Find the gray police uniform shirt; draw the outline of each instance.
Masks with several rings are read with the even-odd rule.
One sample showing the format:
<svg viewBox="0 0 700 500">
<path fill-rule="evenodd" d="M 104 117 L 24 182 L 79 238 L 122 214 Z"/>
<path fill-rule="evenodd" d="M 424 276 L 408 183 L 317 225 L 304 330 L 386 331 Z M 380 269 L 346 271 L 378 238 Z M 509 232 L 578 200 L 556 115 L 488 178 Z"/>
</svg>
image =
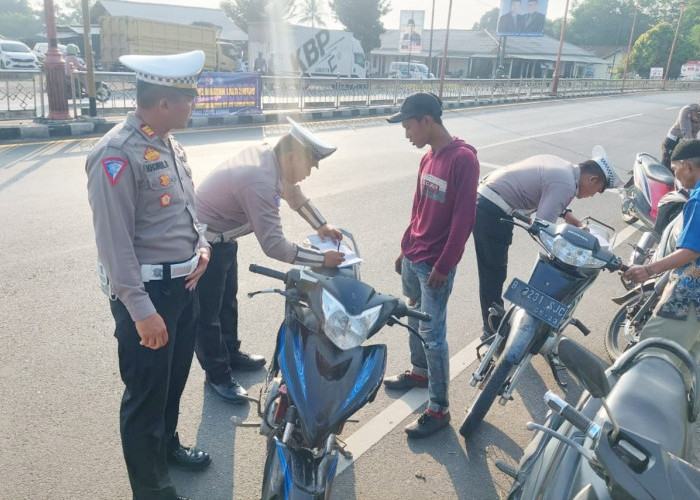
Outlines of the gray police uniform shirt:
<svg viewBox="0 0 700 500">
<path fill-rule="evenodd" d="M 498 194 L 511 208 L 528 212 L 535 211 L 538 218 L 552 222 L 556 220 L 576 195 L 581 174 L 579 167 L 564 159 L 553 155 L 537 155 L 507 166 L 493 172 L 482 180 L 483 184 Z"/>
<path fill-rule="evenodd" d="M 234 239 L 254 232 L 266 256 L 285 262 L 303 265 L 318 266 L 323 264 L 323 254 L 315 250 L 303 248 L 284 238 L 279 211 L 281 200 L 285 200 L 292 209 L 297 211 L 316 229 L 325 222 L 302 192 L 298 184 L 292 184 L 282 179 L 278 162 L 273 147 L 265 143 L 245 148 L 235 156 L 221 164 L 200 183 L 196 191 L 196 208 L 201 222 L 207 225 L 207 233 L 225 233 L 229 238 Z"/>
<path fill-rule="evenodd" d="M 696 113 L 700 113 L 700 104 L 690 104 L 682 107 L 676 121 L 667 134 L 674 136 L 679 139 L 695 139 L 700 129 L 700 121 L 692 121 L 691 118 L 692 114 Z"/>
<path fill-rule="evenodd" d="M 192 258 L 198 248 L 208 246 L 206 240 L 199 235 L 195 213 L 194 188 L 191 172 L 184 150 L 172 136 L 162 139 L 131 111 L 123 122 L 112 129 L 95 145 L 86 160 L 89 202 L 93 212 L 93 221 L 99 258 L 113 286 L 115 294 L 124 304 L 134 321 L 142 320 L 156 312 L 142 281 L 140 265 L 145 264 L 180 263 Z"/>
</svg>

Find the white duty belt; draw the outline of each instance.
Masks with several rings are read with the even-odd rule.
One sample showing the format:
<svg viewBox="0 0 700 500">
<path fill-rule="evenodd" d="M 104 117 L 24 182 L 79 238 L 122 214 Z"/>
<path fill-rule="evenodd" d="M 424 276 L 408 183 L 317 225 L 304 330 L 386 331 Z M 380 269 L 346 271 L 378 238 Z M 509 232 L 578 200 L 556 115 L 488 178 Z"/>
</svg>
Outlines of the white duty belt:
<svg viewBox="0 0 700 500">
<path fill-rule="evenodd" d="M 678 141 L 679 138 L 676 136 L 670 133 L 668 133 L 667 136 L 667 138 L 673 141 Z"/>
<path fill-rule="evenodd" d="M 497 193 L 483 184 L 480 184 L 477 189 L 477 192 L 482 196 L 497 206 L 502 210 L 509 216 L 513 213 L 514 209 Z"/>
<path fill-rule="evenodd" d="M 141 265 L 141 274 L 143 283 L 153 280 L 163 280 L 165 276 L 165 271 L 169 268 L 170 274 L 170 278 L 178 278 L 187 276 L 193 272 L 197 267 L 200 255 L 198 252 L 190 259 L 182 263 L 149 265 L 150 264 Z"/>
</svg>

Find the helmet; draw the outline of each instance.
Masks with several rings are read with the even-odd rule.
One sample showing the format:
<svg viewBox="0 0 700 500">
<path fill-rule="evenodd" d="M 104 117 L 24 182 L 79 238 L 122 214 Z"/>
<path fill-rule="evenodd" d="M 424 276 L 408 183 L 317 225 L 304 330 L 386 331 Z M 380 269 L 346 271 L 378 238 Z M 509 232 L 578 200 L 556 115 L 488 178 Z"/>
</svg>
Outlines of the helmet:
<svg viewBox="0 0 700 500">
<path fill-rule="evenodd" d="M 78 46 L 74 44 L 68 44 L 66 47 L 66 53 L 69 55 L 76 55 L 80 54 L 80 50 Z"/>
</svg>

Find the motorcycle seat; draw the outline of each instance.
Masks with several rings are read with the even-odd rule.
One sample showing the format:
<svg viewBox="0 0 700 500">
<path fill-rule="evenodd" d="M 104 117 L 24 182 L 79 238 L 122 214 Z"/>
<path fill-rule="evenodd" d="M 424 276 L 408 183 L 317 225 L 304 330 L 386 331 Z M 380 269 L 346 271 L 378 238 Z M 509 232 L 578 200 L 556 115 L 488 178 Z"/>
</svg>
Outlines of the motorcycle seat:
<svg viewBox="0 0 700 500">
<path fill-rule="evenodd" d="M 686 456 L 688 439 L 687 430 L 689 426 L 687 395 L 682 376 L 678 368 L 666 359 L 654 354 L 648 354 L 639 358 L 617 381 L 607 399 L 612 414 L 621 428 L 627 429 L 657 442 L 670 453 L 680 457 Z M 608 418 L 602 409 L 598 413 L 599 417 Z"/>
<path fill-rule="evenodd" d="M 651 155 L 646 153 L 640 153 L 637 157 L 637 161 L 641 166 L 647 177 L 656 181 L 664 183 L 670 186 L 674 185 L 675 178 L 671 170 L 662 164 L 658 162 L 658 160 Z"/>
</svg>

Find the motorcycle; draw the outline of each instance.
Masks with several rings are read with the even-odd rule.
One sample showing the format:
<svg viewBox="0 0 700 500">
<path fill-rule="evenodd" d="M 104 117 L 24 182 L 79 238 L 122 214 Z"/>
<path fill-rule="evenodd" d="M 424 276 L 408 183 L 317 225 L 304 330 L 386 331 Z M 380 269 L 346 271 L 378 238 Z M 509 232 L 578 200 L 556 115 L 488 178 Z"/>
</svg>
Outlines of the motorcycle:
<svg viewBox="0 0 700 500">
<path fill-rule="evenodd" d="M 682 206 L 688 198 L 688 192 L 678 185 L 672 172 L 649 153 L 637 153 L 633 168 L 633 175 L 624 187 L 624 191 L 621 206 L 623 220 L 630 224 L 640 220 L 657 238 L 666 226 L 682 210 Z"/>
<path fill-rule="evenodd" d="M 639 341 L 639 334 L 656 307 L 670 276 L 670 270 L 658 276 L 652 277 L 642 284 L 638 284 L 626 281 L 623 277 L 622 281 L 629 292 L 611 300 L 620 306 L 608 325 L 604 339 L 605 350 L 611 361 L 615 361 L 625 350 Z M 637 264 L 642 265 L 646 262 L 658 260 L 675 251 L 676 241 L 682 229 L 683 221 L 683 216 L 681 212 L 665 229 L 655 251 L 643 251 L 643 241 L 647 241 L 646 236 L 648 232 L 643 235 L 630 260 L 630 264 Z"/>
<path fill-rule="evenodd" d="M 260 432 L 267 437 L 267 450 L 262 489 L 262 499 L 283 498 L 321 499 L 330 497 L 340 453 L 349 456 L 337 436 L 351 416 L 374 398 L 382 383 L 386 365 L 387 347 L 381 344 L 366 346 L 361 345 L 385 326 L 401 325 L 420 338 L 418 332 L 398 320 L 403 317 L 414 317 L 424 321 L 430 321 L 429 314 L 408 308 L 405 302 L 393 296 L 379 293 L 360 280 L 358 265 L 337 269 L 295 268 L 285 273 L 252 264 L 249 271 L 284 281 L 285 289 L 271 289 L 248 293 L 249 297 L 262 293 L 276 293 L 285 297 L 285 318 L 278 332 L 275 352 L 258 405 L 258 412 L 261 418 Z"/>
<path fill-rule="evenodd" d="M 72 78 L 66 75 L 66 95 L 67 99 L 72 99 L 72 95 L 73 93 L 77 99 L 89 98 L 85 85 L 81 82 L 80 78 Z M 95 81 L 95 96 L 96 100 L 102 103 L 108 101 L 111 96 L 111 89 L 105 82 Z"/>
<path fill-rule="evenodd" d="M 534 355 L 540 352 L 548 362 L 555 379 L 560 386 L 566 385 L 559 377 L 560 366 L 555 349 L 564 329 L 570 325 L 576 326 L 585 336 L 591 331 L 571 315 L 584 294 L 603 268 L 612 271 L 626 269 L 620 259 L 602 245 L 593 232 L 605 234 L 608 241 L 616 235 L 614 229 L 590 218 L 584 219 L 592 232 L 567 224 L 556 225 L 536 218 L 532 220 L 516 211 L 513 215 L 513 225 L 526 230 L 546 252 L 540 254 L 527 283 L 515 278 L 503 296 L 512 303 L 507 312 L 492 307 L 492 316 L 503 316 L 496 333 L 476 348 L 480 363 L 473 375 L 470 384 L 480 388 L 460 428 L 461 435 L 467 438 L 484 418 L 498 396 L 500 405 L 505 405 L 511 399 L 516 386 Z M 482 357 L 480 349 L 490 342 L 488 349 Z"/>
<path fill-rule="evenodd" d="M 687 351 L 677 344 L 666 339 L 654 338 L 641 342 L 621 356 L 609 370 L 601 360 L 570 339 L 563 339 L 558 347 L 562 363 L 586 388 L 575 408 L 551 391 L 543 397 L 551 410 L 543 425 L 528 422 L 527 428 L 536 431 L 521 460 L 517 471 L 510 471 L 501 463 L 496 464 L 515 478 L 508 499 L 558 499 L 565 498 L 588 499 L 632 498 L 637 499 L 681 499 L 700 498 L 700 470 L 689 464 L 693 427 L 699 411 L 698 386 L 700 375 L 697 365 Z"/>
</svg>

